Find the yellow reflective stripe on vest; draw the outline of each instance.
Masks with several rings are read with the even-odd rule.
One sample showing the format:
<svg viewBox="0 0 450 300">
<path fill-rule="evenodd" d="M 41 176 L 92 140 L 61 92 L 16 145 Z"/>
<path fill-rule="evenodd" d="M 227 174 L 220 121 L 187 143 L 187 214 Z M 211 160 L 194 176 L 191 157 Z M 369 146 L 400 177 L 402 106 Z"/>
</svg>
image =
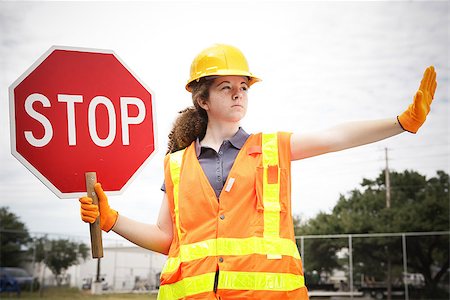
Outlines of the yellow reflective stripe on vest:
<svg viewBox="0 0 450 300">
<path fill-rule="evenodd" d="M 178 151 L 170 154 L 170 172 L 173 185 L 174 208 L 175 220 L 175 224 L 178 235 L 179 240 L 181 240 L 181 233 L 179 215 L 179 185 L 181 168 L 182 160 L 185 149 Z"/>
<path fill-rule="evenodd" d="M 171 300 L 183 298 L 187 296 L 193 295 L 205 292 L 213 291 L 213 285 L 215 276 L 215 272 L 211 273 L 208 273 L 196 276 L 190 277 L 185 278 L 175 283 L 171 284 L 161 285 L 159 289 L 158 300 Z"/>
<path fill-rule="evenodd" d="M 241 255 L 260 254 L 264 255 L 273 254 L 288 256 L 300 259 L 297 246 L 292 240 L 283 238 L 272 238 L 251 237 L 247 238 L 222 238 L 212 239 L 190 244 L 180 246 L 179 256 L 168 258 L 161 274 L 171 273 L 175 272 L 181 263 L 212 256 Z"/>
<path fill-rule="evenodd" d="M 279 196 L 280 192 L 280 177 L 278 163 L 279 165 L 278 152 L 278 145 L 277 132 L 272 134 L 262 134 L 262 144 L 263 166 L 264 167 L 263 174 L 263 194 L 264 216 L 264 230 L 263 237 L 278 237 L 280 229 L 280 201 Z M 268 183 L 268 170 L 269 166 L 276 166 L 278 171 L 277 178 L 277 182 L 273 183 Z"/>
<path fill-rule="evenodd" d="M 287 273 L 252 272 L 221 271 L 220 270 L 219 276 L 218 289 L 245 290 L 257 290 L 290 291 L 304 287 L 304 277 L 300 275 L 296 275 Z"/>
<path fill-rule="evenodd" d="M 253 272 L 219 271 L 218 289 L 259 291 L 263 290 L 272 291 L 290 291 L 301 288 L 305 286 L 303 276 L 285 273 Z M 171 284 L 161 285 L 159 290 L 158 299 L 160 300 L 171 299 L 169 300 L 184 298 L 184 297 L 211 291 L 213 290 L 215 272 L 185 278 L 175 283 Z"/>
</svg>

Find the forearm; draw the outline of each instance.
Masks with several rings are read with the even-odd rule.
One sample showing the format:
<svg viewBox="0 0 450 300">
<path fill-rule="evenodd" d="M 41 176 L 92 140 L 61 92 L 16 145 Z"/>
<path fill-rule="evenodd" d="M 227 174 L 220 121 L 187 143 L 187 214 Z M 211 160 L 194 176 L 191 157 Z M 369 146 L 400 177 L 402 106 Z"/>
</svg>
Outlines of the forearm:
<svg viewBox="0 0 450 300">
<path fill-rule="evenodd" d="M 172 240 L 172 235 L 158 225 L 156 224 L 147 224 L 136 221 L 126 217 L 122 215 L 119 215 L 117 221 L 112 230 L 121 236 L 133 243 L 144 248 L 157 252 L 164 254 L 168 253 Z"/>
<path fill-rule="evenodd" d="M 326 130 L 309 134 L 293 134 L 291 138 L 291 148 L 292 160 L 297 160 L 346 149 L 375 142 L 398 134 L 404 132 L 402 128 L 395 117 L 387 119 L 350 122 L 341 124 Z"/>
<path fill-rule="evenodd" d="M 396 135 L 404 132 L 396 117 L 391 118 L 375 120 L 350 122 L 338 125 L 328 130 L 326 134 L 330 142 L 328 151 L 333 152 L 371 143 L 379 141 Z"/>
</svg>

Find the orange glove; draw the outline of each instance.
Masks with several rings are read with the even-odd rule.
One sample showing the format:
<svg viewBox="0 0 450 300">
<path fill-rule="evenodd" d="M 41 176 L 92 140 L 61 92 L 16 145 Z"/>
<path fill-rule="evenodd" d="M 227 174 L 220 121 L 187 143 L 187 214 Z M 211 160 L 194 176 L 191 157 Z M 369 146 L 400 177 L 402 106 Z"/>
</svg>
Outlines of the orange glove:
<svg viewBox="0 0 450 300">
<path fill-rule="evenodd" d="M 102 188 L 100 183 L 95 183 L 94 188 L 99 200 L 99 204 L 98 206 L 92 203 L 93 202 L 92 198 L 88 197 L 83 197 L 79 199 L 81 206 L 81 217 L 84 222 L 94 223 L 98 216 L 100 215 L 100 226 L 103 231 L 109 232 L 115 224 L 117 220 L 118 216 L 118 212 L 110 208 L 107 197 Z M 100 206 L 100 212 L 98 211 Z"/>
<path fill-rule="evenodd" d="M 430 110 L 430 106 L 434 97 L 435 91 L 437 86 L 436 77 L 436 73 L 433 66 L 429 66 L 425 71 L 419 89 L 416 93 L 414 97 L 413 103 L 409 106 L 407 110 L 397 117 L 400 125 L 403 129 L 412 133 L 416 133 L 425 121 L 428 114 Z"/>
</svg>

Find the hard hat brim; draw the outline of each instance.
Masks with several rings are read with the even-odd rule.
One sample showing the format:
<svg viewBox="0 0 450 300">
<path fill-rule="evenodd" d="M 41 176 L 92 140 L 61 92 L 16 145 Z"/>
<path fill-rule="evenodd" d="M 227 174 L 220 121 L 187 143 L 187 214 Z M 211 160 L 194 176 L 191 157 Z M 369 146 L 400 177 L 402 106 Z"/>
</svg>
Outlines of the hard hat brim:
<svg viewBox="0 0 450 300">
<path fill-rule="evenodd" d="M 243 72 L 240 70 L 215 70 L 214 72 L 208 73 L 205 72 L 189 80 L 186 85 L 185 88 L 188 92 L 192 92 L 192 87 L 191 89 L 190 85 L 192 82 L 197 81 L 197 82 L 202 78 L 212 76 L 239 76 L 248 77 L 249 79 L 248 85 L 249 87 L 255 83 L 263 80 L 249 72 Z"/>
</svg>

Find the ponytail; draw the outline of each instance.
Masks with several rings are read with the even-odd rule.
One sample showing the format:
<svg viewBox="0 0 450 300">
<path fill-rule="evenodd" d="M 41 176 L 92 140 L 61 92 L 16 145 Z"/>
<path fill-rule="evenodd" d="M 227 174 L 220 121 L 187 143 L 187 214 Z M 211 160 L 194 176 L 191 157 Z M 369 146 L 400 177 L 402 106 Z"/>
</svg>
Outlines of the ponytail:
<svg viewBox="0 0 450 300">
<path fill-rule="evenodd" d="M 192 91 L 192 99 L 194 106 L 191 106 L 179 112 L 180 114 L 175 121 L 168 137 L 169 137 L 167 154 L 172 153 L 185 148 L 198 138 L 200 141 L 205 137 L 208 120 L 207 112 L 197 103 L 202 100 L 207 102 L 209 98 L 209 89 L 213 82 L 213 78 L 201 78 L 199 82 L 195 81 L 190 84 L 190 87 Z"/>
</svg>

